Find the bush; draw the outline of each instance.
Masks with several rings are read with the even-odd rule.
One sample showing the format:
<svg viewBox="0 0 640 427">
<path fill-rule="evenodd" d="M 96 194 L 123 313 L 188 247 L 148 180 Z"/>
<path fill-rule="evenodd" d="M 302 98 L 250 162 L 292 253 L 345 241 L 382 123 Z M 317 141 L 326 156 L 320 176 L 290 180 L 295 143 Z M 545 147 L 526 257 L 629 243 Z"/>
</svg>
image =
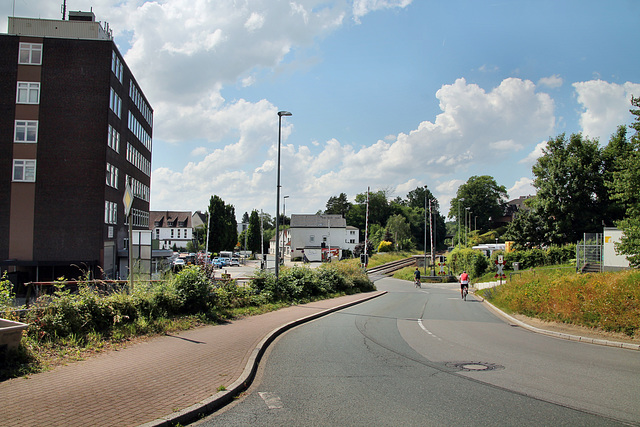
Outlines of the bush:
<svg viewBox="0 0 640 427">
<path fill-rule="evenodd" d="M 389 252 L 393 251 L 393 243 L 388 241 L 381 241 L 378 247 L 378 252 L 380 253 L 385 252 Z"/>
<path fill-rule="evenodd" d="M 466 270 L 472 279 L 482 276 L 487 269 L 489 263 L 485 255 L 480 251 L 467 248 L 455 248 L 449 255 L 447 258 L 447 263 L 454 274 L 459 274 Z"/>
<path fill-rule="evenodd" d="M 183 309 L 189 313 L 195 313 L 206 310 L 210 287 L 210 282 L 203 270 L 196 266 L 190 266 L 183 269 L 174 276 L 173 280 L 178 299 Z"/>
<path fill-rule="evenodd" d="M 0 309 L 4 309 L 6 307 L 10 307 L 13 305 L 13 301 L 15 296 L 13 292 L 13 285 L 11 281 L 7 277 L 7 270 L 3 274 L 2 279 L 0 279 Z"/>
</svg>

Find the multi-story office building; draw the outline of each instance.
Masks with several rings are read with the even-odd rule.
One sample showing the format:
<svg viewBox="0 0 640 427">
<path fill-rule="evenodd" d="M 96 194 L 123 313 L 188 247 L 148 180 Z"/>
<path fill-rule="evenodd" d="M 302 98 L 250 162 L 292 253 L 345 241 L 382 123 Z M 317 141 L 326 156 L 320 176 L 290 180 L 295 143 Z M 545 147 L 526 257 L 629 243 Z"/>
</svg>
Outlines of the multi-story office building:
<svg viewBox="0 0 640 427">
<path fill-rule="evenodd" d="M 132 196 L 131 213 L 133 230 L 149 230 L 149 209 L 153 110 L 117 48 L 108 29 L 96 22 L 93 12 L 71 12 L 68 21 L 9 17 L 8 34 L 0 34 L 0 207 L 0 268 L 9 273 L 13 282 L 46 281 L 63 276 L 70 279 L 88 271 L 98 278 L 126 277 L 128 273 L 128 220 L 125 216 L 125 190 L 129 182 Z M 134 239 L 134 256 L 147 259 L 146 248 L 141 246 L 147 238 L 138 233 Z"/>
</svg>

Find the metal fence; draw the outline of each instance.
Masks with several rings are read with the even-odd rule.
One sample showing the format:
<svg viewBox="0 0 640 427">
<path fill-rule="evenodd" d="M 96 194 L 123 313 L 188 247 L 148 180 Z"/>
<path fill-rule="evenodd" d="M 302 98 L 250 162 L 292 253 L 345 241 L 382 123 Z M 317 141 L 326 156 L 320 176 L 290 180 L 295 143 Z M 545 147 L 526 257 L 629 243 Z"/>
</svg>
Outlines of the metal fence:
<svg viewBox="0 0 640 427">
<path fill-rule="evenodd" d="M 603 234 L 599 233 L 584 233 L 584 239 L 576 245 L 576 254 L 577 270 L 581 272 L 603 272 Z"/>
</svg>

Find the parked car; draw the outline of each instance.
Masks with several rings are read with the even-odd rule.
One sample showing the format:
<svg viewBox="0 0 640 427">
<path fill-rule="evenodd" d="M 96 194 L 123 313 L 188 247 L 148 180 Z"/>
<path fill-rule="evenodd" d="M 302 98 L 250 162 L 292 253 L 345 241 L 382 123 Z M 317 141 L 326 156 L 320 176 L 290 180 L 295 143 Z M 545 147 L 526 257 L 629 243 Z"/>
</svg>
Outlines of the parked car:
<svg viewBox="0 0 640 427">
<path fill-rule="evenodd" d="M 215 269 L 216 268 L 221 268 L 223 266 L 222 262 L 220 258 L 213 258 L 212 263 Z"/>
<path fill-rule="evenodd" d="M 226 257 L 223 257 L 219 258 L 222 264 L 222 266 L 229 266 L 230 260 L 230 258 Z"/>
<path fill-rule="evenodd" d="M 229 261 L 229 266 L 240 266 L 240 263 L 238 258 L 231 258 L 230 263 Z"/>
</svg>

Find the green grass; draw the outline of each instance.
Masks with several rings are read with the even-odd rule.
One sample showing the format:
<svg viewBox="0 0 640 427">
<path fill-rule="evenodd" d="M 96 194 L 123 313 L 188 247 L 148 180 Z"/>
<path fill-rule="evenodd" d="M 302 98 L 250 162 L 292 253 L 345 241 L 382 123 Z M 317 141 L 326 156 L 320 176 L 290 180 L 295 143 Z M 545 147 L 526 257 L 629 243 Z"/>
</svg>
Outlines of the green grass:
<svg viewBox="0 0 640 427">
<path fill-rule="evenodd" d="M 537 269 L 524 271 L 499 287 L 478 291 L 478 293 L 503 310 L 510 313 L 517 313 L 546 320 L 597 328 L 607 331 L 624 333 L 629 336 L 637 336 L 640 329 L 640 271 L 636 270 L 617 272 L 590 274 L 577 274 L 569 269 Z"/>
</svg>

